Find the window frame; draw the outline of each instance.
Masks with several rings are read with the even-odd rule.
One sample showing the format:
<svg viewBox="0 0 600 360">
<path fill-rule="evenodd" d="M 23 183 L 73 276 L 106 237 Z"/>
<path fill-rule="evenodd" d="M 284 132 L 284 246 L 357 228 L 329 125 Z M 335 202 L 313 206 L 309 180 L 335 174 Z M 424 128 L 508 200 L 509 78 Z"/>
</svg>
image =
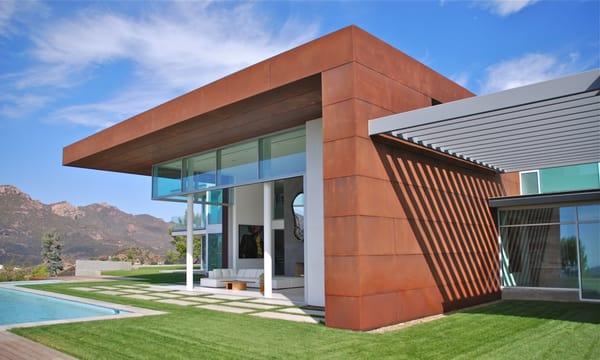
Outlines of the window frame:
<svg viewBox="0 0 600 360">
<path fill-rule="evenodd" d="M 540 173 L 540 169 L 535 169 L 537 170 L 533 170 L 519 171 L 519 179 L 520 191 L 520 195 L 534 195 L 541 194 L 541 188 Z M 523 187 L 522 175 L 524 174 L 528 174 L 529 173 L 536 173 L 537 181 L 537 188 L 538 190 L 536 194 L 524 194 Z"/>
</svg>

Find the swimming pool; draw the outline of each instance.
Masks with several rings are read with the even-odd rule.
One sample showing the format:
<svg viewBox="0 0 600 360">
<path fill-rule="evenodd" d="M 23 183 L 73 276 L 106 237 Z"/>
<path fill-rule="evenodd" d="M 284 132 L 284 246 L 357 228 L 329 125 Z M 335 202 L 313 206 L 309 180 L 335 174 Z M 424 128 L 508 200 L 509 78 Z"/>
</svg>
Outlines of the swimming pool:
<svg viewBox="0 0 600 360">
<path fill-rule="evenodd" d="M 116 315 L 124 312 L 119 310 L 105 307 L 87 304 L 75 301 L 65 300 L 24 291 L 20 291 L 13 288 L 0 288 L 0 326 L 14 324 L 83 318 L 112 315 Z"/>
</svg>

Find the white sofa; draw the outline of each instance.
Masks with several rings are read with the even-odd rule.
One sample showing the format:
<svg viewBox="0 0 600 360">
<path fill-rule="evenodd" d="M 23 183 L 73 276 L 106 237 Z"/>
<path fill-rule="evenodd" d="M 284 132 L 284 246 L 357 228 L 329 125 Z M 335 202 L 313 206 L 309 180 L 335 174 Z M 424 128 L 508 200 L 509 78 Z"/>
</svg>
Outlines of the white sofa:
<svg viewBox="0 0 600 360">
<path fill-rule="evenodd" d="M 201 278 L 201 286 L 207 287 L 220 288 L 225 287 L 224 281 L 231 280 L 248 281 L 247 286 L 251 288 L 260 288 L 260 277 L 263 273 L 263 269 L 238 269 L 237 272 L 233 269 L 215 269 L 208 272 L 208 278 Z"/>
</svg>

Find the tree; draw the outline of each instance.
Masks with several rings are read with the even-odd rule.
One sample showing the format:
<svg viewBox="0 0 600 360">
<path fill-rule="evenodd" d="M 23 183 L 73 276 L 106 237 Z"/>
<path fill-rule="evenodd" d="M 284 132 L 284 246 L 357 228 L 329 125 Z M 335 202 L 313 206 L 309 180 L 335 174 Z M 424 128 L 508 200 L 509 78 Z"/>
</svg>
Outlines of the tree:
<svg viewBox="0 0 600 360">
<path fill-rule="evenodd" d="M 181 258 L 180 254 L 176 251 L 174 250 L 169 250 L 166 252 L 165 259 L 165 263 L 168 264 L 174 264 L 178 262 Z"/>
<path fill-rule="evenodd" d="M 136 253 L 134 249 L 132 248 L 131 248 L 127 250 L 126 254 L 127 260 L 133 264 L 136 257 Z"/>
<path fill-rule="evenodd" d="M 41 253 L 43 262 L 46 266 L 50 275 L 55 277 L 59 272 L 63 270 L 63 262 L 61 256 L 62 249 L 62 245 L 60 235 L 55 230 L 46 232 L 42 236 L 41 240 L 42 246 L 42 251 Z"/>
<path fill-rule="evenodd" d="M 176 236 L 172 235 L 172 229 L 169 229 L 169 234 L 172 238 L 171 243 L 174 247 L 178 255 L 176 261 L 180 259 L 185 258 L 186 254 L 186 236 Z M 201 251 L 202 251 L 201 247 L 202 245 L 201 241 L 201 237 L 194 236 L 193 245 L 193 255 L 194 263 L 198 262 L 201 256 Z"/>
</svg>

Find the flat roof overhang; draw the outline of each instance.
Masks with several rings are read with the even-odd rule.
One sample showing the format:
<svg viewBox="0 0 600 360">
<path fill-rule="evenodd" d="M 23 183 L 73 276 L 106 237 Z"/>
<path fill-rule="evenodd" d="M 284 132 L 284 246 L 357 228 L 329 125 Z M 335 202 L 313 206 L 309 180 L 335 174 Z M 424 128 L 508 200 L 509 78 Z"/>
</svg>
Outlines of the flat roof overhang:
<svg viewBox="0 0 600 360">
<path fill-rule="evenodd" d="M 529 195 L 513 196 L 491 198 L 488 202 L 491 208 L 504 208 L 515 207 L 538 206 L 559 204 L 589 202 L 596 202 L 600 201 L 600 190 L 583 190 L 581 191 L 567 192 Z"/>
<path fill-rule="evenodd" d="M 64 149 L 63 165 L 138 174 L 150 175 L 153 164 L 215 148 L 285 129 L 301 125 L 305 122 L 322 116 L 320 75 L 315 75 L 222 107 L 146 134 L 136 126 L 125 124 L 111 128 Z M 109 147 L 111 135 L 122 132 L 141 135 Z M 150 122 L 170 118 L 170 116 L 159 117 L 154 114 L 142 114 Z M 87 149 L 94 149 L 89 156 L 85 153 Z M 142 123 L 139 128 L 144 128 Z"/>
<path fill-rule="evenodd" d="M 486 95 L 454 101 L 448 103 L 375 119 L 369 121 L 369 134 L 373 136 L 384 134 L 501 172 L 508 172 L 600 161 L 600 68 L 584 73 Z"/>
<path fill-rule="evenodd" d="M 350 26 L 280 54 L 183 95 L 65 147 L 63 151 L 63 165 L 102 170 L 149 175 L 153 164 L 251 138 L 302 124 L 306 121 L 322 116 L 321 72 L 353 61 L 353 32 L 365 32 L 353 26 Z"/>
</svg>

